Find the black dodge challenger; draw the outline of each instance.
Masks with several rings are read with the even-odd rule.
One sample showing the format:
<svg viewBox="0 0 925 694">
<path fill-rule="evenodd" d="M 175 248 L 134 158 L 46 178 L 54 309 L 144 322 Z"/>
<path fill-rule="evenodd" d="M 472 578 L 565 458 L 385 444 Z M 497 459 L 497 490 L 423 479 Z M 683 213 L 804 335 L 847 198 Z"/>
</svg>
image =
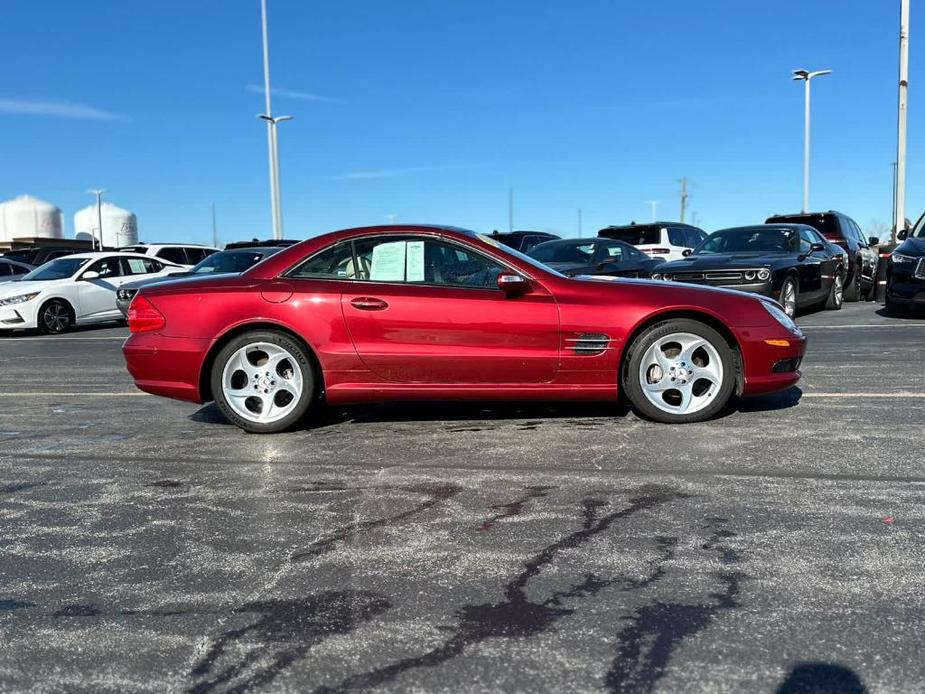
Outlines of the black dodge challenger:
<svg viewBox="0 0 925 694">
<path fill-rule="evenodd" d="M 845 256 L 841 249 L 825 240 L 814 228 L 800 224 L 766 224 L 720 230 L 713 233 L 684 259 L 661 264 L 653 272 L 653 279 L 695 283 L 757 293 L 777 299 L 789 315 L 793 316 L 799 308 L 816 305 L 836 310 L 841 308 L 846 270 Z"/>
</svg>

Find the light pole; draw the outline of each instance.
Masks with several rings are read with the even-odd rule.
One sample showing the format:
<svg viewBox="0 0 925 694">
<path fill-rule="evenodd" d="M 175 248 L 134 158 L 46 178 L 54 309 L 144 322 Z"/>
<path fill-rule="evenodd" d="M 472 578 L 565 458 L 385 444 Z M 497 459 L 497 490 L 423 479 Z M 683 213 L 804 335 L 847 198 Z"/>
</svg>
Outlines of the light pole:
<svg viewBox="0 0 925 694">
<path fill-rule="evenodd" d="M 271 199 L 271 210 L 274 238 L 281 239 L 283 234 L 279 177 L 279 157 L 277 133 L 277 125 L 281 122 L 292 119 L 292 116 L 283 116 L 274 118 L 272 114 L 270 76 L 267 13 L 267 0 L 261 0 L 262 40 L 266 111 L 257 117 L 267 121 Z"/>
<path fill-rule="evenodd" d="M 651 222 L 655 222 L 657 218 L 657 208 L 659 201 L 654 200 L 646 201 L 651 207 L 651 218 L 652 216 Z"/>
<path fill-rule="evenodd" d="M 898 110 L 897 133 L 897 151 L 894 202 L 894 220 L 892 234 L 893 243 L 897 242 L 899 233 L 905 226 L 906 159 L 908 78 L 909 26 L 910 0 L 901 0 L 900 11 L 900 45 L 899 68 Z"/>
<path fill-rule="evenodd" d="M 274 239 L 283 239 L 283 226 L 281 206 L 280 179 L 279 170 L 278 124 L 286 121 L 293 120 L 293 116 L 285 116 L 273 117 L 267 114 L 261 114 L 257 117 L 267 121 L 269 129 L 272 212 L 273 217 Z"/>
<path fill-rule="evenodd" d="M 793 70 L 793 80 L 798 81 L 804 81 L 805 102 L 804 125 L 804 161 L 803 165 L 804 183 L 802 213 L 808 212 L 809 206 L 810 144 L 810 97 L 811 91 L 810 82 L 815 77 L 831 74 L 831 70 L 808 71 L 804 69 Z"/>
<path fill-rule="evenodd" d="M 103 231 L 102 227 L 101 208 L 101 198 L 103 193 L 108 191 L 104 189 L 92 189 L 87 191 L 89 193 L 96 196 L 97 218 L 99 233 L 99 246 L 98 250 L 102 250 Z M 91 226 L 92 247 L 97 251 L 97 241 Z"/>
</svg>

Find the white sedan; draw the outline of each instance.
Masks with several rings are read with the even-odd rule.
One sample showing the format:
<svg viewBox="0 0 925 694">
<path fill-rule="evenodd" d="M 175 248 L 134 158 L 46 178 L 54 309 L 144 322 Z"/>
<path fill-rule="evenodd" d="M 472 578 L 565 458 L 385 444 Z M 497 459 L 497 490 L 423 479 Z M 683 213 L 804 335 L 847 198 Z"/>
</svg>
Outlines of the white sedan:
<svg viewBox="0 0 925 694">
<path fill-rule="evenodd" d="M 120 320 L 122 316 L 116 305 L 116 291 L 123 283 L 149 277 L 163 276 L 181 270 L 179 266 L 136 253 L 111 252 L 97 252 L 69 255 L 52 260 L 18 279 L 0 286 L 0 330 L 37 329 L 46 334 L 58 334 L 66 331 L 73 326 Z"/>
</svg>

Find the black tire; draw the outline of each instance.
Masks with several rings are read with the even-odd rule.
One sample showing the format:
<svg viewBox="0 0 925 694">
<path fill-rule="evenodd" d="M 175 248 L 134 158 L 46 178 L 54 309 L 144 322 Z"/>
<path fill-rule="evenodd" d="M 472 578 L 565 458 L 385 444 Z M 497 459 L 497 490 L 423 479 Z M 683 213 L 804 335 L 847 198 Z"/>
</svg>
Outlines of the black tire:
<svg viewBox="0 0 925 694">
<path fill-rule="evenodd" d="M 784 279 L 778 298 L 778 302 L 783 306 L 786 313 L 792 318 L 796 315 L 799 299 L 799 284 L 797 280 L 794 276 L 790 275 Z M 792 309 L 789 309 L 786 299 L 789 287 L 792 287 L 793 293 L 793 300 Z"/>
<path fill-rule="evenodd" d="M 853 274 L 849 279 L 847 277 L 844 292 L 844 300 L 850 302 L 855 302 L 859 301 L 861 291 L 860 284 L 860 269 L 861 267 L 860 260 L 858 260 Z"/>
<path fill-rule="evenodd" d="M 292 428 L 304 417 L 315 400 L 316 388 L 316 376 L 312 357 L 301 343 L 285 333 L 268 330 L 259 330 L 239 335 L 226 344 L 219 352 L 213 362 L 210 378 L 212 393 L 216 404 L 226 419 L 246 432 L 264 434 L 281 432 Z M 222 381 L 224 368 L 233 355 L 241 348 L 254 343 L 271 343 L 289 352 L 296 362 L 291 365 L 300 371 L 303 386 L 301 395 L 293 409 L 284 417 L 276 421 L 265 423 L 248 420 L 233 409 L 226 398 Z"/>
<path fill-rule="evenodd" d="M 843 292 L 844 286 L 843 287 L 844 278 L 841 273 L 836 272 L 829 294 L 825 303 L 826 310 L 841 310 L 844 298 Z"/>
<path fill-rule="evenodd" d="M 727 406 L 735 390 L 738 371 L 738 361 L 733 350 L 718 332 L 704 323 L 689 319 L 671 319 L 651 325 L 633 341 L 628 350 L 621 386 L 636 412 L 648 419 L 661 423 L 676 424 L 699 422 L 713 418 Z M 690 333 L 698 336 L 709 342 L 718 354 L 723 367 L 723 379 L 712 401 L 701 409 L 689 414 L 677 414 L 663 410 L 651 402 L 644 392 L 640 380 L 640 367 L 647 350 L 657 341 L 675 333 Z"/>
<path fill-rule="evenodd" d="M 41 306 L 37 315 L 37 321 L 38 329 L 42 334 L 49 335 L 61 334 L 66 332 L 74 325 L 74 313 L 72 308 L 66 301 L 59 299 L 52 299 Z"/>
</svg>

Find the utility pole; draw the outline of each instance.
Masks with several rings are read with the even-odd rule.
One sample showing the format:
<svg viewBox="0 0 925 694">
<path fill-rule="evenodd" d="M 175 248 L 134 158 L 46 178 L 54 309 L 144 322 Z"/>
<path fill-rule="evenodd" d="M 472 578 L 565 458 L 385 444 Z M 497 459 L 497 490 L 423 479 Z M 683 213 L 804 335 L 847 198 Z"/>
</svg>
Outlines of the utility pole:
<svg viewBox="0 0 925 694">
<path fill-rule="evenodd" d="M 582 236 L 582 210 L 578 208 L 577 214 L 578 212 L 578 237 L 581 238 Z"/>
<path fill-rule="evenodd" d="M 681 183 L 680 206 L 680 222 L 684 223 L 687 204 L 689 196 L 687 189 L 688 180 L 686 177 L 682 177 L 679 182 Z"/>
<path fill-rule="evenodd" d="M 108 191 L 104 189 L 94 189 L 86 191 L 89 193 L 96 196 L 97 218 L 99 234 L 98 247 L 97 246 L 97 238 L 91 227 L 92 246 L 94 250 L 103 250 L 103 233 L 101 211 L 101 198 L 103 193 Z"/>
<path fill-rule="evenodd" d="M 897 242 L 899 232 L 905 225 L 906 156 L 907 107 L 908 85 L 908 55 L 910 0 L 901 0 L 899 72 L 898 107 L 897 159 L 894 221 L 892 235 L 893 244 Z"/>
<path fill-rule="evenodd" d="M 212 232 L 212 239 L 213 247 L 218 248 L 218 237 L 216 221 L 216 213 L 215 204 L 213 201 L 211 204 Z"/>
<path fill-rule="evenodd" d="M 653 222 L 657 221 L 657 206 L 659 202 L 655 200 L 646 201 L 651 207 L 651 221 Z M 682 219 L 683 217 L 683 211 L 682 213 Z"/>
<path fill-rule="evenodd" d="M 805 213 L 809 211 L 810 153 L 810 112 L 811 80 L 816 77 L 831 74 L 831 70 L 810 71 L 802 69 L 792 71 L 794 81 L 804 81 L 804 150 L 803 173 L 804 184 L 802 212 Z"/>
<path fill-rule="evenodd" d="M 508 216 L 508 222 L 509 232 L 513 232 L 513 187 L 509 185 Z"/>
</svg>

